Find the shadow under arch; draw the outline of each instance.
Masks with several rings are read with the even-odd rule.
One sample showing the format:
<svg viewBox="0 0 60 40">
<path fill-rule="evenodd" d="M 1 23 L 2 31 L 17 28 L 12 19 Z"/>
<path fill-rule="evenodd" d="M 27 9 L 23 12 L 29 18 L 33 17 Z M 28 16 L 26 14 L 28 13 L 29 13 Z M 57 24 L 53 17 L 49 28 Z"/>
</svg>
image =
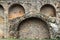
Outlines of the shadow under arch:
<svg viewBox="0 0 60 40">
<path fill-rule="evenodd" d="M 0 6 L 0 23 L 3 23 L 4 21 L 4 8 L 1 4 Z"/>
<path fill-rule="evenodd" d="M 0 14 L 4 15 L 2 14 L 4 14 L 4 9 L 2 5 L 0 5 Z"/>
<path fill-rule="evenodd" d="M 23 16 L 25 12 L 25 10 L 23 6 L 19 4 L 15 3 L 16 4 L 12 4 L 9 8 L 8 15 L 10 20 L 11 19 L 12 19 Z"/>
<path fill-rule="evenodd" d="M 0 4 L 0 38 L 4 38 L 6 36 L 4 35 L 5 33 L 3 32 L 7 31 L 5 29 L 6 26 L 4 24 L 4 16 L 5 18 L 4 13 L 4 9 L 3 5 Z M 5 30 L 6 31 L 4 31 L 4 30 Z"/>
<path fill-rule="evenodd" d="M 56 16 L 56 10 L 54 6 L 50 4 L 46 4 L 42 6 L 40 10 L 40 12 L 46 15 L 47 16 L 57 17 Z"/>
<path fill-rule="evenodd" d="M 3 6 L 1 4 L 0 7 L 1 8 L 4 10 Z"/>
<path fill-rule="evenodd" d="M 31 17 L 29 18 L 28 18 L 19 23 L 18 28 L 17 26 L 17 31 L 19 31 L 19 33 L 20 37 L 25 38 L 29 38 L 27 37 L 33 38 L 37 38 L 35 37 L 42 38 L 50 38 L 50 35 L 49 28 L 46 22 L 40 19 L 40 18 L 35 17 Z M 29 30 L 30 30 L 30 31 L 29 32 Z M 35 33 L 37 34 L 34 34 Z M 33 35 L 35 36 L 32 36 Z"/>
</svg>

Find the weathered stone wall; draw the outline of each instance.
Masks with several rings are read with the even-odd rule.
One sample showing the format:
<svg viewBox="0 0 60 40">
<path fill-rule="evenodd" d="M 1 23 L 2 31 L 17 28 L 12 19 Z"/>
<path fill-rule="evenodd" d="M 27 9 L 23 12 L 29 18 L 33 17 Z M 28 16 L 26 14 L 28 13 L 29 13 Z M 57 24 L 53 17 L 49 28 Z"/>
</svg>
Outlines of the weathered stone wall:
<svg viewBox="0 0 60 40">
<path fill-rule="evenodd" d="M 31 28 L 28 28 L 28 27 L 30 27 L 30 26 L 27 26 L 27 25 L 30 25 L 31 22 L 33 22 L 32 28 L 34 27 L 33 25 L 35 25 L 34 23 L 35 23 L 35 19 L 33 18 L 34 20 L 34 21 L 30 19 L 31 21 L 28 20 L 28 21 L 25 21 L 25 23 L 24 23 L 24 20 L 28 19 L 28 18 L 35 17 L 35 18 L 38 18 L 41 19 L 42 21 L 46 22 L 42 24 L 40 23 L 40 21 L 39 22 L 37 22 L 38 20 L 36 19 L 37 20 L 36 22 L 37 22 L 36 25 L 38 25 L 37 27 L 39 27 L 40 26 L 40 30 L 39 33 L 36 33 L 40 35 L 39 33 L 41 32 L 41 33 L 45 33 L 45 31 L 43 31 L 41 32 L 41 28 L 44 29 L 46 28 L 43 25 L 45 25 L 45 23 L 46 23 L 47 26 L 46 27 L 48 27 L 49 33 L 51 35 L 49 36 L 51 38 L 55 37 L 60 35 L 60 0 L 2 0 L 2 1 L 0 1 L 0 33 L 1 33 L 0 37 L 5 37 L 5 38 L 8 38 L 8 37 L 14 37 L 14 38 L 17 38 L 20 37 L 20 35 L 21 35 L 21 37 L 24 37 L 24 35 L 21 35 L 21 34 L 23 34 L 23 32 L 19 31 L 22 30 L 22 31 L 26 31 L 24 30 L 24 27 L 26 27 L 27 26 L 27 29 L 26 30 L 27 30 Z M 45 38 L 43 37 L 44 35 L 42 36 L 35 37 L 36 35 L 35 35 L 34 38 L 42 38 L 42 37 Z M 23 22 L 23 25 L 22 26 L 19 26 L 21 24 L 21 22 Z M 28 35 L 25 35 L 25 36 L 27 36 L 27 37 L 32 37 Z M 21 29 L 18 28 L 22 27 Z M 41 24 L 39 25 L 39 23 Z M 42 27 L 40 25 L 42 25 Z M 20 34 L 20 32 L 22 33 Z M 38 28 L 37 29 L 39 30 Z M 30 32 L 27 32 L 30 33 Z M 23 26 L 25 26 L 23 27 Z M 33 31 L 32 29 L 31 29 Z M 26 26 L 25 25 L 26 25 Z M 46 30 L 47 30 L 47 29 Z M 37 30 L 36 30 L 37 31 Z M 33 32 L 34 33 L 34 32 Z M 25 33 L 24 33 L 25 34 Z M 27 34 L 27 33 L 26 33 Z M 31 35 L 31 34 L 30 34 Z M 47 36 L 48 36 L 48 35 Z"/>
</svg>

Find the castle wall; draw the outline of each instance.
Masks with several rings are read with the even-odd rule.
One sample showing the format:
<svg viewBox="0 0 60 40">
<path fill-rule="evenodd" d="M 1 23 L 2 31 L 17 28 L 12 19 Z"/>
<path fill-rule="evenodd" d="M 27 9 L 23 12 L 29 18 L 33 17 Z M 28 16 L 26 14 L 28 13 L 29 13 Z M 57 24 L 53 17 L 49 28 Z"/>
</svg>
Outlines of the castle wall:
<svg viewBox="0 0 60 40">
<path fill-rule="evenodd" d="M 47 23 L 47 26 L 49 30 L 49 34 L 51 35 L 49 37 L 52 38 L 60 35 L 60 0 L 2 0 L 2 1 L 0 1 L 0 4 L 1 6 L 0 6 L 0 28 L 1 30 L 0 31 L 1 35 L 0 35 L 1 37 L 6 37 L 7 38 L 7 37 L 17 37 L 18 38 L 18 37 L 21 37 L 19 36 L 20 34 L 19 34 L 19 31 L 20 29 L 18 30 L 19 24 L 25 20 L 32 17 L 38 18 L 44 21 L 45 23 L 43 23 L 43 26 L 44 24 Z M 29 23 L 32 22 L 31 20 Z M 25 30 L 22 29 L 24 32 Z M 25 25 L 28 23 L 24 24 Z M 33 23 L 35 23 L 33 22 Z M 42 25 L 42 24 L 40 23 Z M 28 25 L 30 25 L 28 24 Z M 44 29 L 44 27 L 43 28 Z M 32 30 L 32 31 L 34 31 Z M 34 19 L 35 20 L 35 19 Z M 33 24 L 34 25 L 34 24 Z M 40 26 L 40 25 L 39 25 Z M 27 26 L 28 27 L 28 26 Z M 43 31 L 44 32 L 44 31 Z M 23 33 L 23 32 L 22 32 Z M 18 34 L 19 34 L 19 35 Z"/>
</svg>

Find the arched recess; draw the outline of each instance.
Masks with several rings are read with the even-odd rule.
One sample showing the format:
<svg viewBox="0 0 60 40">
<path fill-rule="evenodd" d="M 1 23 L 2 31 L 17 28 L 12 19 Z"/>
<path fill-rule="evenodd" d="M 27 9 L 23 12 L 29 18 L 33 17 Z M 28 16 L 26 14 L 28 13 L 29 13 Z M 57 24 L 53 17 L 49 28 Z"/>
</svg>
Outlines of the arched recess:
<svg viewBox="0 0 60 40">
<path fill-rule="evenodd" d="M 4 9 L 2 5 L 0 5 L 0 15 L 3 15 L 4 13 Z"/>
<path fill-rule="evenodd" d="M 5 28 L 4 25 L 4 9 L 2 5 L 0 5 L 0 38 L 3 38 L 5 33 L 3 32 L 5 32 L 4 29 Z"/>
<path fill-rule="evenodd" d="M 2 5 L 0 5 L 0 23 L 3 23 L 4 17 L 4 9 Z"/>
<path fill-rule="evenodd" d="M 33 17 L 29 18 L 28 18 L 22 21 L 18 26 L 17 32 L 18 30 L 19 32 L 20 39 L 21 38 L 50 38 L 50 34 L 49 29 L 46 23 L 47 22 L 45 22 L 39 18 Z"/>
<path fill-rule="evenodd" d="M 53 6 L 50 4 L 46 4 L 42 6 L 40 10 L 41 13 L 47 16 L 50 16 L 55 17 L 56 15 L 56 11 L 54 7 L 55 6 Z"/>
<path fill-rule="evenodd" d="M 14 4 L 10 6 L 9 9 L 8 18 L 11 19 L 15 19 L 15 18 L 24 16 L 25 10 L 23 6 L 19 4 Z"/>
</svg>

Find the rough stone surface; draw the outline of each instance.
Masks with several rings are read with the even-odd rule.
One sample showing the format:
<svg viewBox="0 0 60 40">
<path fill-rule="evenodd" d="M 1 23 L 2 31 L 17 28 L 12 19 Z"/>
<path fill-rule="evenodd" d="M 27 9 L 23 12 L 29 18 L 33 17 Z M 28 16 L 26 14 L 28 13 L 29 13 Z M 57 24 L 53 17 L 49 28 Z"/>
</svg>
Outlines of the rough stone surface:
<svg viewBox="0 0 60 40">
<path fill-rule="evenodd" d="M 60 0 L 1 0 L 0 3 L 0 37 L 3 38 L 13 37 L 14 38 L 27 37 L 31 37 L 35 38 L 37 37 L 35 36 L 38 35 L 40 36 L 36 36 L 39 38 L 49 38 L 47 37 L 53 38 L 59 36 L 60 38 Z M 29 20 L 24 22 L 24 20 L 29 19 L 29 18 L 33 18 Z M 53 29 L 55 28 L 59 30 L 57 30 Z M 29 33 L 28 35 L 24 35 L 28 33 Z M 34 19 L 34 18 L 38 18 L 38 19 Z M 43 21 L 38 20 L 39 19 L 40 19 Z M 46 23 L 41 22 L 44 21 Z M 23 23 L 22 24 L 22 25 L 19 24 Z M 47 31 L 48 28 L 49 31 Z M 25 31 L 29 31 L 30 32 L 28 32 Z M 43 35 L 40 34 L 41 32 L 42 34 Z M 33 37 L 33 33 L 34 35 L 34 37 Z M 31 29 L 29 28 L 32 27 Z M 17 29 L 20 28 L 22 29 Z M 27 32 L 26 33 L 25 33 L 23 32 Z M 36 23 L 36 27 L 35 25 Z M 38 28 L 39 27 L 41 28 Z M 35 35 L 34 33 L 35 32 Z M 44 33 L 46 34 L 43 34 Z"/>
</svg>

